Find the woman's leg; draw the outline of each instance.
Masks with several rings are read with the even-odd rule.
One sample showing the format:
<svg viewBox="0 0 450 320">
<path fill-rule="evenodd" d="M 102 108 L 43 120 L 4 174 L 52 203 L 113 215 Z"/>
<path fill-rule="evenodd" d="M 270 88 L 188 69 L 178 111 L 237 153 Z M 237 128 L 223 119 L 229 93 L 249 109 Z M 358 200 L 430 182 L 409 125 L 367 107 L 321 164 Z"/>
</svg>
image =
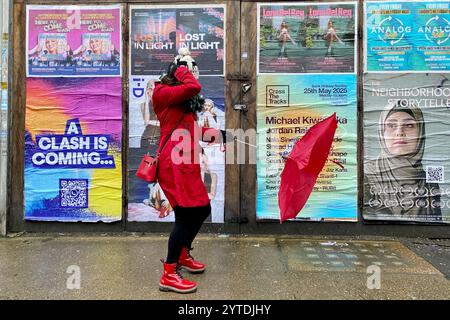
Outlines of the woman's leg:
<svg viewBox="0 0 450 320">
<path fill-rule="evenodd" d="M 184 278 L 179 271 L 179 259 L 183 245 L 191 232 L 190 229 L 190 225 L 186 223 L 188 217 L 185 216 L 183 210 L 179 211 L 179 207 L 174 208 L 175 214 L 175 224 L 172 232 L 169 238 L 168 245 L 168 253 L 167 258 L 164 264 L 164 270 L 159 283 L 159 287 L 161 291 L 174 291 L 180 293 L 188 293 L 193 292 L 197 289 L 197 285 L 195 282 L 184 279 Z"/>
<path fill-rule="evenodd" d="M 175 217 L 175 224 L 168 241 L 168 252 L 166 262 L 169 263 L 173 263 L 178 261 L 183 246 L 191 249 L 192 243 L 199 231 L 203 223 L 210 214 L 211 212 L 211 207 L 209 203 L 207 206 L 186 208 L 180 207 L 174 207 Z"/>
<path fill-rule="evenodd" d="M 191 237 L 192 233 L 193 233 L 192 229 L 193 227 L 190 221 L 189 212 L 186 208 L 178 207 L 174 207 L 175 217 L 175 224 L 173 229 L 170 235 L 168 243 L 168 251 L 167 256 L 166 263 L 177 263 L 182 249 Z"/>
<path fill-rule="evenodd" d="M 192 223 L 190 229 L 191 232 L 186 240 L 185 244 L 184 244 L 187 248 L 191 248 L 193 240 L 194 240 L 202 226 L 204 222 L 211 213 L 211 207 L 209 203 L 207 206 L 191 208 L 187 208 L 189 209 Z"/>
</svg>

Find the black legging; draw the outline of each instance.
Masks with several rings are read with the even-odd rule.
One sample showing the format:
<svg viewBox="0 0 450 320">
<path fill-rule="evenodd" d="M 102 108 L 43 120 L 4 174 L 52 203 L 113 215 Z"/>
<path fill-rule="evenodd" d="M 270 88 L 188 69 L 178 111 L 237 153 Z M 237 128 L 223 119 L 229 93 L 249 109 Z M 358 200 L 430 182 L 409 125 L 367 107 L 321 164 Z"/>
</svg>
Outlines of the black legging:
<svg viewBox="0 0 450 320">
<path fill-rule="evenodd" d="M 207 206 L 199 207 L 180 207 L 178 206 L 174 208 L 175 216 L 175 224 L 168 241 L 168 251 L 166 263 L 173 263 L 178 262 L 181 251 L 183 247 L 191 248 L 192 243 L 199 231 L 203 223 L 211 212 L 211 207 L 209 203 Z"/>
</svg>

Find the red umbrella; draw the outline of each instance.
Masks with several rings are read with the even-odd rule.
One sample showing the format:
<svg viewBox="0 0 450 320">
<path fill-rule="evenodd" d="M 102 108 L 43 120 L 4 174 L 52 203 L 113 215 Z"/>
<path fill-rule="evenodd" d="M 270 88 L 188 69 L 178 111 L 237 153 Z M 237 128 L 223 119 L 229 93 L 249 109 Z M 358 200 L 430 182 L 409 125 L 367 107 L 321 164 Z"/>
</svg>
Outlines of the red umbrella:
<svg viewBox="0 0 450 320">
<path fill-rule="evenodd" d="M 317 179 L 327 160 L 332 144 L 337 125 L 336 112 L 333 115 L 319 122 L 309 129 L 305 135 L 295 144 L 290 154 L 287 158 L 281 177 L 281 182 L 278 196 L 278 200 L 280 211 L 280 223 L 286 220 L 295 218 L 304 206 L 310 195 Z"/>
</svg>

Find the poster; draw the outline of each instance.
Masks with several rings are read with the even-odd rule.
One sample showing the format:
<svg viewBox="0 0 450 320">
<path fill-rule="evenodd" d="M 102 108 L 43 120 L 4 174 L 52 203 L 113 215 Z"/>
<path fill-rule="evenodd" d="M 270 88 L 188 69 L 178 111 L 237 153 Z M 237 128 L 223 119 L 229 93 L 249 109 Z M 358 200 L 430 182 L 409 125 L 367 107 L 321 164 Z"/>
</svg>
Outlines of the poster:
<svg viewBox="0 0 450 320">
<path fill-rule="evenodd" d="M 122 111 L 121 78 L 27 78 L 26 114 L 25 119 L 24 184 L 25 220 L 76 222 L 109 222 L 121 220 L 122 210 L 122 165 L 121 161 Z"/>
<path fill-rule="evenodd" d="M 304 135 L 311 126 L 336 112 L 338 122 L 338 126 L 328 160 L 323 169 L 305 206 L 295 220 L 324 221 L 340 220 L 345 221 L 357 221 L 357 121 L 356 98 L 356 75 L 299 75 L 295 76 L 261 75 L 258 78 L 257 118 L 257 219 L 279 219 L 278 195 L 281 173 L 284 167 L 284 161 L 283 157 L 289 155 L 296 141 Z"/>
<path fill-rule="evenodd" d="M 130 13 L 131 28 L 130 33 L 130 48 L 131 52 L 130 71 L 131 75 L 160 75 L 174 59 L 180 47 L 187 47 L 190 51 L 192 56 L 197 62 L 201 75 L 224 75 L 225 45 L 225 30 L 224 26 L 225 16 L 225 5 L 210 5 L 159 6 L 131 6 Z"/>
<path fill-rule="evenodd" d="M 136 177 L 136 171 L 145 153 L 156 154 L 159 138 L 159 123 L 153 110 L 150 99 L 156 76 L 130 76 L 129 115 L 129 139 L 128 162 L 128 221 L 142 222 L 147 221 L 174 222 L 174 213 L 158 183 L 150 184 Z M 199 157 L 200 161 L 202 177 L 211 201 L 212 212 L 206 221 L 216 223 L 224 223 L 224 194 L 225 172 L 225 153 L 219 144 L 200 143 L 204 151 Z M 198 114 L 198 122 L 201 126 L 225 130 L 224 83 L 223 77 L 199 77 L 202 85 L 202 93 L 206 99 L 204 111 Z"/>
<path fill-rule="evenodd" d="M 27 76 L 32 77 L 94 77 L 121 76 L 121 6 L 42 6 L 27 6 L 27 37 L 26 42 L 27 60 Z"/>
<path fill-rule="evenodd" d="M 381 2 L 371 1 L 366 3 L 365 10 L 366 27 L 365 38 L 365 48 L 366 55 L 365 70 L 369 72 L 440 72 L 450 70 L 450 3 L 439 1 L 427 1 L 413 2 L 409 1 L 397 2 Z"/>
<path fill-rule="evenodd" d="M 356 2 L 310 3 L 294 3 L 276 3 L 258 4 L 258 28 L 257 32 L 258 50 L 258 57 L 257 70 L 258 74 L 277 73 L 295 74 L 304 73 L 356 73 L 356 61 L 355 57 L 357 48 L 356 38 L 357 10 Z"/>
<path fill-rule="evenodd" d="M 416 56 L 415 65 L 415 70 L 434 71 L 450 71 L 450 4 L 448 1 L 444 2 L 417 2 L 414 6 L 414 11 L 416 23 L 416 29 L 415 52 Z"/>
<path fill-rule="evenodd" d="M 450 147 L 448 135 L 450 128 L 450 82 L 447 74 L 403 74 L 392 73 L 388 74 L 367 74 L 364 80 L 364 204 L 363 215 L 365 220 L 438 223 L 450 223 L 450 167 L 449 163 Z"/>
</svg>

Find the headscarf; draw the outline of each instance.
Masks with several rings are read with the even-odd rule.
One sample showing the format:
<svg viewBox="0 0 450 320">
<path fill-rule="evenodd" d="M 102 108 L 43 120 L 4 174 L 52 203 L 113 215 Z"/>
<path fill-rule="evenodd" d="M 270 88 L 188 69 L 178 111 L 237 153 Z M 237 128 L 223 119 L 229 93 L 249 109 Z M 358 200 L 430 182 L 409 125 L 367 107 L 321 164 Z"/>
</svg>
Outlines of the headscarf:
<svg viewBox="0 0 450 320">
<path fill-rule="evenodd" d="M 388 104 L 380 116 L 378 130 L 378 135 L 380 146 L 380 154 L 376 160 L 368 162 L 365 167 L 365 174 L 371 189 L 371 200 L 376 206 L 387 208 L 392 214 L 409 218 L 440 215 L 440 210 L 439 205 L 440 195 L 439 186 L 435 184 L 432 185 L 426 182 L 426 177 L 423 169 L 422 162 L 425 146 L 425 125 L 422 111 L 415 105 L 410 103 L 406 100 L 399 100 L 392 104 Z M 410 154 L 398 156 L 392 155 L 388 150 L 384 136 L 386 121 L 390 115 L 397 112 L 403 112 L 407 113 L 413 117 L 418 125 L 419 131 L 418 139 L 415 150 Z"/>
</svg>

